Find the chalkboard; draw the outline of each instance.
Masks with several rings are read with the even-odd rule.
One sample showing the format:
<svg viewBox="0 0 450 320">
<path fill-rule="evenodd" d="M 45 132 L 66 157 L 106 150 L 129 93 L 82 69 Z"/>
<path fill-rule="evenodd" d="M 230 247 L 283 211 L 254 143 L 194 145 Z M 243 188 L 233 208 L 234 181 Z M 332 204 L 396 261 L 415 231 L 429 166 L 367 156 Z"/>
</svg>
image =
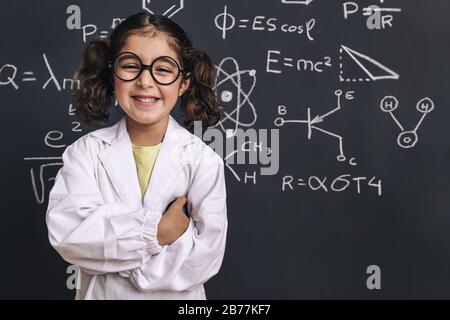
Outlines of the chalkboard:
<svg viewBox="0 0 450 320">
<path fill-rule="evenodd" d="M 2 252 L 0 298 L 45 298 L 74 299 L 74 268 L 62 260 L 48 242 L 45 214 L 49 191 L 62 164 L 61 155 L 65 147 L 92 130 L 78 121 L 69 95 L 78 88 L 72 77 L 83 48 L 94 38 L 107 36 L 123 18 L 142 10 L 165 14 L 181 25 L 199 47 L 211 56 L 218 70 L 216 92 L 228 115 L 215 129 L 224 134 L 224 148 L 229 226 L 226 254 L 220 272 L 206 284 L 207 298 L 212 299 L 373 299 L 450 298 L 450 145 L 447 139 L 450 119 L 448 15 L 450 2 L 446 0 L 420 1 L 403 0 L 215 1 L 198 0 L 142 1 L 15 1 L 1 4 L 0 92 L 2 104 L 2 203 L 1 242 Z M 120 118 L 116 105 L 112 107 L 111 125 Z M 236 141 L 237 132 L 246 134 L 246 141 Z M 236 160 L 238 154 L 248 157 L 243 165 Z M 180 113 L 177 108 L 173 115 L 180 120 Z"/>
</svg>

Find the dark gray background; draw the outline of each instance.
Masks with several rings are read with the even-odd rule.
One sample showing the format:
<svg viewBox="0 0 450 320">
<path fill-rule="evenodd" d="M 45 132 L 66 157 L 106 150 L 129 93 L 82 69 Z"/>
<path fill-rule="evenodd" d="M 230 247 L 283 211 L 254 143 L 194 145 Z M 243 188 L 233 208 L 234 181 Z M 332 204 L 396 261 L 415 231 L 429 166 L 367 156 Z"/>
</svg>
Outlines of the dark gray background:
<svg viewBox="0 0 450 320">
<path fill-rule="evenodd" d="M 336 161 L 337 144 L 334 138 L 315 131 L 312 140 L 308 140 L 306 125 L 292 124 L 280 128 L 280 171 L 274 176 L 257 176 L 257 184 L 238 182 L 227 168 L 229 230 L 226 254 L 221 272 L 206 284 L 208 298 L 287 299 L 312 298 L 450 298 L 450 184 L 448 126 L 450 118 L 448 90 L 449 63 L 448 18 L 450 3 L 446 0 L 421 1 L 411 0 L 386 1 L 385 7 L 402 7 L 403 13 L 395 14 L 394 27 L 383 30 L 367 30 L 361 8 L 380 2 L 357 0 L 361 10 L 347 21 L 343 19 L 342 1 L 316 0 L 308 6 L 281 3 L 281 1 L 203 1 L 186 0 L 184 9 L 172 17 L 192 36 L 196 45 L 210 54 L 217 66 L 226 57 L 236 58 L 241 70 L 256 69 L 256 85 L 250 97 L 259 117 L 253 128 L 274 128 L 278 105 L 287 105 L 289 119 L 304 119 L 309 106 L 313 115 L 326 113 L 336 106 L 334 90 L 354 91 L 355 100 L 343 102 L 343 109 L 329 117 L 319 127 L 343 136 L 346 155 L 357 159 L 358 166 Z M 0 65 L 11 64 L 17 67 L 18 91 L 9 85 L 0 86 L 2 106 L 2 166 L 4 171 L 1 186 L 2 199 L 0 298 L 73 298 L 75 292 L 66 288 L 66 264 L 49 245 L 45 220 L 48 191 L 58 167 L 44 171 L 45 201 L 39 205 L 33 193 L 30 169 L 51 162 L 27 161 L 26 157 L 59 157 L 64 149 L 49 148 L 44 142 L 45 135 L 54 129 L 65 134 L 58 144 L 69 144 L 89 131 L 72 132 L 74 117 L 68 115 L 70 90 L 57 91 L 54 85 L 41 89 L 49 76 L 42 56 L 45 52 L 57 79 L 70 78 L 84 46 L 81 31 L 66 29 L 66 9 L 71 3 L 81 6 L 81 25 L 95 24 L 99 30 L 109 30 L 114 17 L 124 18 L 141 9 L 141 1 L 52 1 L 3 2 L 0 17 L 1 42 Z M 339 81 L 339 49 L 342 44 L 369 55 L 399 73 L 400 80 L 348 83 Z M 302 35 L 234 28 L 228 31 L 225 41 L 214 23 L 215 17 L 224 12 L 224 5 L 236 20 L 261 16 L 277 18 L 279 23 L 302 24 L 314 17 L 317 21 L 313 33 L 315 41 L 311 42 Z M 345 192 L 315 191 L 305 187 L 281 192 L 282 176 L 289 175 L 306 179 L 311 176 L 327 177 L 326 185 L 341 174 L 381 178 L 383 189 L 382 197 L 364 182 L 358 195 L 354 183 Z M 413 149 L 401 149 L 396 142 L 399 130 L 388 114 L 381 112 L 378 104 L 385 95 L 395 95 L 401 103 L 395 114 L 406 128 L 413 128 L 421 115 L 415 109 L 416 102 L 426 96 L 433 99 L 436 108 L 425 119 L 418 131 L 419 141 Z M 278 50 L 288 57 L 318 60 L 325 56 L 331 56 L 333 67 L 324 73 L 300 72 L 286 69 L 280 74 L 266 73 L 267 50 Z M 370 264 L 381 267 L 381 290 L 368 290 L 366 269 Z M 232 165 L 238 174 L 258 172 L 260 165 Z M 21 82 L 24 71 L 33 71 L 37 81 Z M 358 68 L 347 63 L 346 71 L 357 74 Z M 243 121 L 249 113 L 246 104 L 242 110 Z M 248 79 L 244 79 L 242 91 L 248 90 Z M 230 113 L 234 106 L 231 102 L 224 104 Z M 0 81 L 7 81 L 8 74 L 2 72 Z"/>
</svg>

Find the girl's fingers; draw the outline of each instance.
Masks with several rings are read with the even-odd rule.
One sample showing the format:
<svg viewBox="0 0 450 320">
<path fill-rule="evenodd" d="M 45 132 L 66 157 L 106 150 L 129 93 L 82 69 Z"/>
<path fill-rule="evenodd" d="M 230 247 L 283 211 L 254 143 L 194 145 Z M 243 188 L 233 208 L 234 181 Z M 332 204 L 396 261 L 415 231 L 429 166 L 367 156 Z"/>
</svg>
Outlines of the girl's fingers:
<svg viewBox="0 0 450 320">
<path fill-rule="evenodd" d="M 187 201 L 187 197 L 185 196 L 180 196 L 182 197 L 178 197 L 175 202 L 175 204 L 179 206 L 179 207 L 183 207 L 186 203 Z"/>
</svg>

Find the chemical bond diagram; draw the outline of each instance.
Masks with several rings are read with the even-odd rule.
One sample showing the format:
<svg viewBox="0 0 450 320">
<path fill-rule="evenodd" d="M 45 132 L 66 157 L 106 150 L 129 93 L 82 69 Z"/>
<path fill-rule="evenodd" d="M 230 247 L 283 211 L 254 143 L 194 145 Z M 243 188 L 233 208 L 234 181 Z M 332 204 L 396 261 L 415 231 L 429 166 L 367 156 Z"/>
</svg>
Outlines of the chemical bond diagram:
<svg viewBox="0 0 450 320">
<path fill-rule="evenodd" d="M 393 96 L 386 96 L 381 100 L 380 107 L 383 112 L 389 113 L 393 120 L 397 124 L 401 131 L 397 138 L 397 142 L 399 146 L 406 149 L 414 147 L 418 141 L 417 129 L 418 130 L 424 119 L 428 114 L 434 110 L 434 102 L 428 97 L 424 98 L 417 102 L 416 109 L 419 113 L 422 113 L 422 116 L 413 130 L 405 130 L 397 118 L 395 117 L 394 112 L 399 106 L 399 102 L 397 98 Z"/>
</svg>

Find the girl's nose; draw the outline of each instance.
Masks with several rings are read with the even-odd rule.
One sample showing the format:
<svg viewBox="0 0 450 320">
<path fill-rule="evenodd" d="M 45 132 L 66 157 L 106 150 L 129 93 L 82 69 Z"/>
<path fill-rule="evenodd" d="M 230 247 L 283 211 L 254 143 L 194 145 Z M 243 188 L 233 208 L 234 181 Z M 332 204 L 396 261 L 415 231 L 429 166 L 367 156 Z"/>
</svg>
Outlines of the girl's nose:
<svg viewBox="0 0 450 320">
<path fill-rule="evenodd" d="M 138 85 L 144 88 L 150 87 L 154 86 L 154 80 L 149 70 L 143 70 L 137 80 L 137 85 Z"/>
</svg>

